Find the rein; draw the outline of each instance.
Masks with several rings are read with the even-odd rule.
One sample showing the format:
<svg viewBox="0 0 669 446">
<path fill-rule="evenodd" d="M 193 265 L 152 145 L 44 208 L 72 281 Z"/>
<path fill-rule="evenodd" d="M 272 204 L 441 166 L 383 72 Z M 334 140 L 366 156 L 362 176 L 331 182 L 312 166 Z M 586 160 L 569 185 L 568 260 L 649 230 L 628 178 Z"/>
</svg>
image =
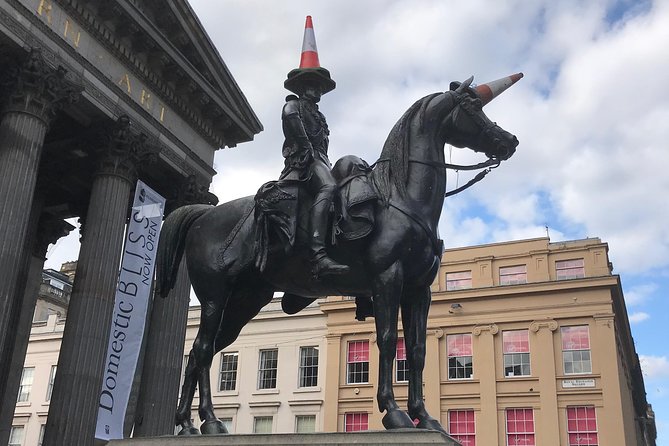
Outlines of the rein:
<svg viewBox="0 0 669 446">
<path fill-rule="evenodd" d="M 414 163 L 426 165 L 436 169 L 440 169 L 463 170 L 468 171 L 480 169 L 485 169 L 464 185 L 445 193 L 444 197 L 448 197 L 461 192 L 467 189 L 482 180 L 492 169 L 497 168 L 500 164 L 500 160 L 492 158 L 480 163 L 472 165 L 460 165 L 433 161 L 421 160 L 413 158 L 409 158 L 409 163 Z M 370 167 L 372 168 L 381 162 L 386 162 L 391 161 L 387 158 L 380 158 Z"/>
</svg>

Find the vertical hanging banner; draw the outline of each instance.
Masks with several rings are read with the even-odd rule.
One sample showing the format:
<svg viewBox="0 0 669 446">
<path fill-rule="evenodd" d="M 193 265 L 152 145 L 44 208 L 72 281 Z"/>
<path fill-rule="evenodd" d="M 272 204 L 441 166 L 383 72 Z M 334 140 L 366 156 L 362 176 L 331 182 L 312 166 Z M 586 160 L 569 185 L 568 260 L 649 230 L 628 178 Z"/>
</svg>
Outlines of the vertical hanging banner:
<svg viewBox="0 0 669 446">
<path fill-rule="evenodd" d="M 121 267 L 115 297 L 115 303 L 104 369 L 102 386 L 99 397 L 98 413 L 95 438 L 104 440 L 123 439 L 123 424 L 143 338 L 148 304 L 153 280 L 153 276 L 157 247 L 165 203 L 165 199 L 142 182 L 137 181 L 133 205 L 124 245 Z"/>
</svg>

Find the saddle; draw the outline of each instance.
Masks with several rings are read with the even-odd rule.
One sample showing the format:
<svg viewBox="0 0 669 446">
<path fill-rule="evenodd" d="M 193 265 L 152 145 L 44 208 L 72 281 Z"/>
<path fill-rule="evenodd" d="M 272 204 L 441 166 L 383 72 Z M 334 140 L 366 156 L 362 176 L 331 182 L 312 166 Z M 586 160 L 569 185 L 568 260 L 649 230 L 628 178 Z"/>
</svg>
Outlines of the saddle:
<svg viewBox="0 0 669 446">
<path fill-rule="evenodd" d="M 303 181 L 283 179 L 264 183 L 255 196 L 255 220 L 256 224 L 255 245 L 255 264 L 261 271 L 265 269 L 269 251 L 283 250 L 288 255 L 296 245 L 298 226 L 302 225 L 306 227 L 312 199 L 304 189 L 306 185 Z M 331 246 L 339 242 L 357 240 L 368 236 L 374 228 L 374 207 L 378 197 L 370 176 L 371 168 L 365 161 L 353 155 L 349 155 L 342 158 L 335 163 L 331 173 L 339 185 L 330 218 Z"/>
</svg>

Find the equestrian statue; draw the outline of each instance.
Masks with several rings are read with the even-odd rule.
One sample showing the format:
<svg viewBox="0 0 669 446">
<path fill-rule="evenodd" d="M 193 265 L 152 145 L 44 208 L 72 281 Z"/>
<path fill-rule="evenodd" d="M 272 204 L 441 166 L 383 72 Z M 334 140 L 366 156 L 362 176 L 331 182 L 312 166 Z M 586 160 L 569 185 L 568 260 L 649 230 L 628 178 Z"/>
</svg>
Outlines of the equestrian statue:
<svg viewBox="0 0 669 446">
<path fill-rule="evenodd" d="M 430 94 L 415 102 L 392 128 L 378 159 L 372 166 L 354 155 L 345 156 L 331 168 L 327 153 L 329 129 L 317 105 L 321 95 L 336 88 L 328 70 L 320 68 L 310 16 L 307 21 L 300 67 L 289 72 L 285 87 L 296 95 L 288 96 L 282 112 L 285 166 L 278 180 L 265 183 L 256 194 L 216 206 L 190 205 L 176 209 L 165 220 L 160 237 L 157 262 L 157 291 L 164 298 L 174 285 L 183 254 L 191 282 L 202 308 L 199 330 L 188 359 L 175 421 L 182 435 L 226 433 L 226 429 L 213 410 L 209 369 L 214 355 L 234 342 L 243 327 L 272 299 L 275 292 L 283 292 L 282 309 L 292 315 L 320 297 L 335 295 L 356 296 L 358 318 L 374 316 L 379 354 L 377 403 L 387 429 L 414 427 L 445 431 L 439 422 L 427 412 L 423 399 L 422 378 L 425 360 L 426 327 L 431 298 L 430 287 L 438 271 L 444 246 L 437 229 L 446 191 L 445 144 L 484 153 L 489 159 L 476 167 L 490 167 L 475 178 L 474 182 L 515 152 L 518 141 L 515 136 L 499 127 L 484 114 L 482 107 L 522 77 L 521 73 L 473 87 L 473 77 L 463 82 L 452 82 L 448 91 Z M 401 309 L 409 372 L 407 411 L 400 409 L 394 397 L 391 373 L 396 352 L 398 316 Z M 197 387 L 199 391 L 200 430 L 191 422 L 191 405 Z"/>
</svg>

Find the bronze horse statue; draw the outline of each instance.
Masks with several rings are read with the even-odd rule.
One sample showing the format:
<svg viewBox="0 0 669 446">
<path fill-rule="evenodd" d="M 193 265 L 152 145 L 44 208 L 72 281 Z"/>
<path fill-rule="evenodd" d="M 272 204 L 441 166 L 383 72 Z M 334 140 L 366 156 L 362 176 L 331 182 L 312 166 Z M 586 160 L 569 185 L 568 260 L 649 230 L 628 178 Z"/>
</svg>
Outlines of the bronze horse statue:
<svg viewBox="0 0 669 446">
<path fill-rule="evenodd" d="M 159 241 L 157 274 L 159 294 L 164 297 L 172 287 L 184 252 L 191 282 L 201 306 L 200 326 L 189 357 L 175 421 L 184 435 L 200 433 L 191 421 L 191 406 L 195 391 L 199 385 L 199 412 L 202 434 L 226 433 L 223 423 L 215 417 L 211 396 L 210 367 L 214 355 L 235 341 L 241 330 L 272 299 L 274 291 L 282 291 L 291 296 L 303 296 L 307 304 L 315 298 L 330 295 L 372 296 L 380 360 L 377 400 L 380 411 L 387 411 L 382 422 L 387 429 L 415 427 L 412 420 L 418 419 L 417 427 L 445 431 L 439 422 L 428 414 L 423 401 L 422 380 L 425 358 L 426 327 L 431 297 L 430 287 L 439 269 L 443 244 L 436 233 L 446 187 L 444 144 L 470 148 L 497 161 L 509 159 L 518 144 L 517 138 L 489 120 L 482 110 L 483 103 L 471 84 L 472 78 L 462 83 L 453 82 L 449 91 L 429 95 L 415 102 L 394 126 L 370 175 L 380 198 L 374 207 L 375 227 L 366 238 L 348 243 L 339 243 L 328 251 L 332 257 L 351 266 L 350 274 L 319 280 L 310 273 L 307 250 L 294 249 L 290 254 L 280 250 L 271 251 L 266 266 L 262 271 L 251 261 L 255 244 L 254 197 L 246 197 L 216 206 L 190 205 L 175 210 L 165 220 Z M 409 371 L 408 414 L 399 408 L 392 389 L 392 367 L 396 352 L 398 317 L 401 308 Z M 307 233 L 298 231 L 296 247 Z"/>
</svg>

